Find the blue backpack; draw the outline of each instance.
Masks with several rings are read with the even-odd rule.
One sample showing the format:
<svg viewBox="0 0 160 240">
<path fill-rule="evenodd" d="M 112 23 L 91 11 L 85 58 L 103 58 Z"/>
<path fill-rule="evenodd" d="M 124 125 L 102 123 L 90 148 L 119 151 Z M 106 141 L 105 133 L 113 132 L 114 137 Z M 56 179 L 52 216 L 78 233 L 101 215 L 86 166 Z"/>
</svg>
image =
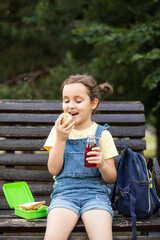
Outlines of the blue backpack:
<svg viewBox="0 0 160 240">
<path fill-rule="evenodd" d="M 160 200 L 157 195 L 155 186 L 153 181 L 151 172 L 147 168 L 146 161 L 142 155 L 133 151 L 129 148 L 126 148 L 122 139 L 122 144 L 123 150 L 117 169 L 117 179 L 114 186 L 111 201 L 114 209 L 117 209 L 119 214 L 122 214 L 126 216 L 132 217 L 132 228 L 133 240 L 137 239 L 136 223 L 136 219 L 141 219 L 150 216 L 157 210 L 160 208 Z M 116 185 L 118 185 L 118 198 L 115 202 L 115 193 Z"/>
</svg>

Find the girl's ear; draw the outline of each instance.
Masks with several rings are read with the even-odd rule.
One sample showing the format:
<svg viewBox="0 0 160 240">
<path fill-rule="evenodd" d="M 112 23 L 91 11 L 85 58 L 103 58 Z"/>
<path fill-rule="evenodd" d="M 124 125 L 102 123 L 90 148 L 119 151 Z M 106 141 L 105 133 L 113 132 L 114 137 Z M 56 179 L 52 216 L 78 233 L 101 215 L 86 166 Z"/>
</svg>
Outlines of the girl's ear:
<svg viewBox="0 0 160 240">
<path fill-rule="evenodd" d="M 100 101 L 96 98 L 92 101 L 91 106 L 92 104 L 92 110 L 94 110 L 97 106 L 99 102 Z"/>
</svg>

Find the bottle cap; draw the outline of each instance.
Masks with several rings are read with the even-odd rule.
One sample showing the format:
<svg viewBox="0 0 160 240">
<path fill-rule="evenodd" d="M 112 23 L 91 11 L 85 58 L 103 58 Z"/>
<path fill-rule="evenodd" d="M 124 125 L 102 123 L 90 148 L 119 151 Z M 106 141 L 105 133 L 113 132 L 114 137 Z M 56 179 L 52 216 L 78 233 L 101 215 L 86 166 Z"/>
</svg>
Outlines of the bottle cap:
<svg viewBox="0 0 160 240">
<path fill-rule="evenodd" d="M 95 136 L 93 135 L 87 135 L 87 138 L 95 138 Z"/>
</svg>

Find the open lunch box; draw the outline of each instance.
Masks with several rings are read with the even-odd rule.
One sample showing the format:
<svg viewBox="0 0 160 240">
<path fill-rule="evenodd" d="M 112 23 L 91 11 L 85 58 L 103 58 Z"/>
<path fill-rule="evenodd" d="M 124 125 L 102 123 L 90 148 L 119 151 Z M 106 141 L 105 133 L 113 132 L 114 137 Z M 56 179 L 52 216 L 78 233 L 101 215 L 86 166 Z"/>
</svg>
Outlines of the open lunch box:
<svg viewBox="0 0 160 240">
<path fill-rule="evenodd" d="M 36 210 L 32 210 L 22 209 L 17 206 L 25 203 L 34 202 L 34 199 L 32 194 L 27 183 L 25 182 L 17 182 L 15 183 L 7 183 L 3 185 L 3 191 L 10 208 L 15 209 L 15 215 L 26 219 L 33 219 L 45 217 L 47 216 L 47 210 L 48 206 L 42 205 L 43 208 L 38 209 Z"/>
</svg>

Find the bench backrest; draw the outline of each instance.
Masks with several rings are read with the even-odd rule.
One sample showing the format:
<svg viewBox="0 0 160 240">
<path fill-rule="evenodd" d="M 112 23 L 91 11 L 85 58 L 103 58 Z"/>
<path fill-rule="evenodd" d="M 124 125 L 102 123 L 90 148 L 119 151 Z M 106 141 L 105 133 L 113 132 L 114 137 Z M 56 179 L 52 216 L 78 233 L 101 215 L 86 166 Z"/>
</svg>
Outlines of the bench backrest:
<svg viewBox="0 0 160 240">
<path fill-rule="evenodd" d="M 62 112 L 61 101 L 29 100 L 1 100 L 0 103 L 0 199 L 0 210 L 9 208 L 2 191 L 2 187 L 4 183 L 18 181 L 26 181 L 29 185 L 35 200 L 46 200 L 47 206 L 50 200 L 49 198 L 53 188 L 53 178 L 49 173 L 47 169 L 48 152 L 43 149 L 44 143 L 55 121 L 60 113 Z M 145 133 L 145 129 L 144 125 L 145 123 L 144 108 L 142 102 L 101 102 L 98 107 L 98 112 L 93 116 L 93 120 L 102 125 L 108 123 L 110 127 L 110 131 L 114 137 L 116 145 L 119 151 L 122 150 L 121 145 L 120 138 L 124 138 L 126 146 L 137 151 L 142 151 L 146 148 L 146 143 L 144 139 Z"/>
</svg>

